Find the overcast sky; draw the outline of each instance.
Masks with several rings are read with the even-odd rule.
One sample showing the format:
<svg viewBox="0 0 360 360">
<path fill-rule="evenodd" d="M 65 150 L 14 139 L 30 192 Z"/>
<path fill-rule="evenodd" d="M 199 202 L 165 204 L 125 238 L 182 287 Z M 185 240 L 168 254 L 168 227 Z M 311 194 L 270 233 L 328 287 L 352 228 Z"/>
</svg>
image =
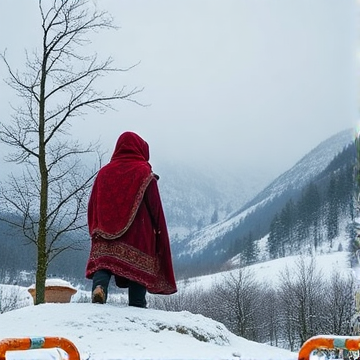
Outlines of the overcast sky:
<svg viewBox="0 0 360 360">
<path fill-rule="evenodd" d="M 127 0 L 97 0 L 99 7 L 110 12 L 120 27 L 118 31 L 101 33 L 101 39 L 97 38 L 93 44 L 101 57 L 112 56 L 119 68 L 141 63 L 115 82 L 111 76 L 108 80 L 109 87 L 136 86 L 145 89 L 136 99 L 151 106 L 143 107 L 131 103 L 119 104 L 117 112 L 108 111 L 105 115 L 90 116 L 74 125 L 72 133 L 83 141 L 100 138 L 110 156 L 117 138 L 123 131 L 130 130 L 137 132 L 149 143 L 152 161 L 157 162 L 162 156 L 189 161 L 206 159 L 214 163 L 244 166 L 252 163 L 256 167 L 279 174 L 292 166 L 319 143 L 338 132 L 347 128 L 357 128 L 357 89 L 355 53 L 357 37 L 355 0 Z M 42 41 L 36 35 L 40 24 L 38 14 L 37 0 L 1 0 L 0 23 L 0 50 L 7 48 L 7 53 L 20 70 L 25 58 L 24 49 L 31 49 Z M 0 121 L 7 121 L 11 112 L 8 102 L 14 100 L 14 94 L 1 83 Z M 0 65 L 1 78 L 7 77 L 5 67 Z"/>
</svg>

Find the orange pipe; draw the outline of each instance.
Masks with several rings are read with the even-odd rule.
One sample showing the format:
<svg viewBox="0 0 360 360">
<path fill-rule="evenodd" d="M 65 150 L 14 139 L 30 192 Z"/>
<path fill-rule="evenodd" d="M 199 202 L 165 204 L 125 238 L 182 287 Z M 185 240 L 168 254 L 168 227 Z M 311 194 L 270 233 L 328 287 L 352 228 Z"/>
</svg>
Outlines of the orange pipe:
<svg viewBox="0 0 360 360">
<path fill-rule="evenodd" d="M 10 338 L 4 339 L 0 341 L 0 360 L 5 360 L 5 352 L 13 350 L 27 350 L 45 348 L 60 348 L 64 350 L 69 356 L 69 360 L 80 360 L 80 355 L 75 345 L 69 340 L 65 338 L 59 337 L 41 337 L 37 338 Z"/>
<path fill-rule="evenodd" d="M 309 360 L 311 354 L 313 350 L 320 349 L 346 349 L 351 351 L 355 351 L 360 349 L 360 337 L 333 336 L 316 336 L 309 339 L 304 343 L 299 352 L 298 360 Z"/>
</svg>

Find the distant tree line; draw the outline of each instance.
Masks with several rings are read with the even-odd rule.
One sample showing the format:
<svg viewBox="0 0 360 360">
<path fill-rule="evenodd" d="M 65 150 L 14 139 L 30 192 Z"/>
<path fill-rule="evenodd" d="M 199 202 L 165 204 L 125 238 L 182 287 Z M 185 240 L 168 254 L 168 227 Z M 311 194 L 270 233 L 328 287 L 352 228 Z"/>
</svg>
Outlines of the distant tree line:
<svg viewBox="0 0 360 360">
<path fill-rule="evenodd" d="M 343 276 L 336 270 L 328 277 L 316 270 L 316 265 L 314 259 L 309 262 L 302 258 L 296 263 L 295 270 L 286 269 L 280 275 L 276 286 L 271 286 L 271 279 L 267 282 L 260 282 L 256 280 L 255 273 L 247 268 L 241 268 L 225 275 L 222 281 L 215 284 L 208 290 L 199 289 L 188 291 L 182 291 L 169 297 L 154 296 L 150 297 L 150 306 L 163 310 L 172 311 L 181 311 L 185 310 L 206 316 L 222 323 L 232 332 L 237 335 L 256 342 L 265 343 L 297 351 L 308 338 L 320 334 L 347 335 L 352 333 L 351 319 L 355 313 L 354 304 L 354 284 L 352 276 Z"/>
</svg>

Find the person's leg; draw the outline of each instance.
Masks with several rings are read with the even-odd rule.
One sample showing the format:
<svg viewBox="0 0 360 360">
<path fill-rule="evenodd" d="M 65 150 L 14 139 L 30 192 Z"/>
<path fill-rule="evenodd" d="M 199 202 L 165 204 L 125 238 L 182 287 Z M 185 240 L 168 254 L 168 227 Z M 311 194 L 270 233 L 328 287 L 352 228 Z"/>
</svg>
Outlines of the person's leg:
<svg viewBox="0 0 360 360">
<path fill-rule="evenodd" d="M 93 279 L 92 290 L 92 302 L 95 303 L 106 303 L 108 291 L 108 287 L 111 276 L 112 275 L 110 271 L 106 270 L 99 270 L 94 273 Z"/>
<path fill-rule="evenodd" d="M 129 285 L 128 293 L 129 301 L 129 306 L 132 306 L 146 308 L 147 303 L 145 298 L 146 292 L 146 287 L 136 282 L 130 280 Z"/>
</svg>

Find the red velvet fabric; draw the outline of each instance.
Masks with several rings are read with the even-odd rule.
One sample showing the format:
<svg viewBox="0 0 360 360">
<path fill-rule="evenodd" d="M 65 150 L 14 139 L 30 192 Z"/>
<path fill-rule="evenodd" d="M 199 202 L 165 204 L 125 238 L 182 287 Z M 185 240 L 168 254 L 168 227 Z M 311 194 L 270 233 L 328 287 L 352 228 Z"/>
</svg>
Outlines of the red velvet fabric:
<svg viewBox="0 0 360 360">
<path fill-rule="evenodd" d="M 115 276 L 116 284 L 120 287 L 127 287 L 128 280 L 133 280 L 145 286 L 150 293 L 171 294 L 177 291 L 173 270 L 169 238 L 156 178 L 149 163 L 149 151 L 147 143 L 137 135 L 129 131 L 120 136 L 110 163 L 103 167 L 95 180 L 89 202 L 88 211 L 89 230 L 91 237 L 91 250 L 86 269 L 86 277 L 91 279 L 96 270 L 105 269 L 110 270 Z"/>
<path fill-rule="evenodd" d="M 113 154 L 109 163 L 100 169 L 93 186 L 88 207 L 88 222 L 90 235 L 98 234 L 107 239 L 113 239 L 119 237 L 128 229 L 132 222 L 142 199 L 147 186 L 153 177 L 150 164 L 148 163 L 149 157 L 149 148 L 147 143 L 140 137 L 136 134 L 131 132 L 125 132 L 119 137 Z"/>
</svg>

